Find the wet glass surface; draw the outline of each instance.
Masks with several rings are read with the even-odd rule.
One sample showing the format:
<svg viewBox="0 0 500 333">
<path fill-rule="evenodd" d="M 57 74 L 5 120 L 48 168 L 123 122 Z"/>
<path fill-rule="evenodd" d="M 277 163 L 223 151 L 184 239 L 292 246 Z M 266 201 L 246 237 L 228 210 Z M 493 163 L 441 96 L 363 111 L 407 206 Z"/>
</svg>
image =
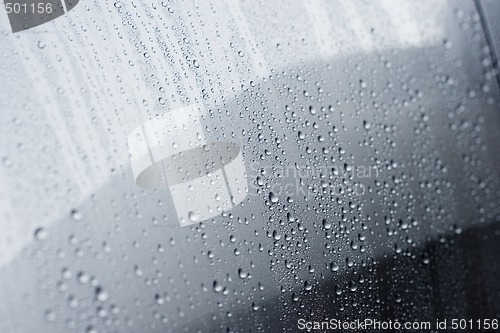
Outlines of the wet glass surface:
<svg viewBox="0 0 500 333">
<path fill-rule="evenodd" d="M 0 70 L 0 332 L 297 332 L 297 320 L 362 319 L 417 321 L 458 318 L 499 318 L 500 188 L 500 99 L 496 58 L 488 40 L 496 40 L 493 27 L 488 38 L 477 2 L 310 1 L 260 2 L 81 1 L 65 15 L 28 30 L 13 33 L 8 20 L 0 20 L 1 57 Z M 174 159 L 174 171 L 156 170 L 155 181 L 170 177 L 163 188 L 137 185 L 135 151 L 145 156 L 139 169 L 148 167 L 156 146 L 179 153 L 173 143 L 180 134 L 161 129 L 146 134 L 157 140 L 142 151 L 131 149 L 130 133 L 194 103 L 199 106 L 199 130 L 194 134 L 181 126 L 175 129 L 190 138 L 178 161 L 163 151 L 157 156 Z M 180 208 L 173 186 L 200 179 L 194 190 L 209 188 L 206 198 Z M 206 141 L 218 148 L 216 155 L 189 155 L 187 148 L 198 149 Z M 236 201 L 232 189 L 243 189 L 242 173 L 249 186 Z M 237 160 L 232 183 L 225 166 Z M 229 197 L 216 197 L 221 186 Z M 188 218 L 183 224 L 180 211 Z"/>
</svg>

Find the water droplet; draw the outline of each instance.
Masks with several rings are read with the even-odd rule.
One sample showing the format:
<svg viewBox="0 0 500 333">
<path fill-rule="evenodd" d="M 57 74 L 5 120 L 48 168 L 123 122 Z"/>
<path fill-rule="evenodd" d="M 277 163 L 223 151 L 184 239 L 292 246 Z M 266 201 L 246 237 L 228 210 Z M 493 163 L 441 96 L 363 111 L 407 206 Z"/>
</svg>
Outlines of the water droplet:
<svg viewBox="0 0 500 333">
<path fill-rule="evenodd" d="M 140 277 L 144 274 L 143 273 L 138 266 L 139 265 L 135 265 L 134 268 L 134 272 L 136 276 Z"/>
<path fill-rule="evenodd" d="M 213 287 L 214 291 L 218 293 L 223 291 L 223 287 L 219 282 L 215 280 L 213 284 Z"/>
<path fill-rule="evenodd" d="M 155 296 L 155 300 L 156 304 L 161 305 L 165 303 L 165 298 L 159 294 L 156 294 Z"/>
<path fill-rule="evenodd" d="M 270 192 L 269 197 L 270 201 L 273 203 L 277 203 L 279 200 L 278 196 L 276 195 L 272 192 Z"/>
<path fill-rule="evenodd" d="M 35 239 L 39 241 L 43 241 L 47 239 L 49 237 L 49 233 L 48 232 L 45 228 L 41 227 L 35 230 L 34 235 Z"/>
<path fill-rule="evenodd" d="M 332 223 L 326 219 L 323 219 L 322 222 L 323 227 L 328 230 L 329 229 L 331 229 L 332 225 Z"/>
<path fill-rule="evenodd" d="M 51 309 L 49 309 L 45 311 L 44 316 L 45 320 L 48 322 L 53 322 L 56 318 L 55 314 L 54 313 Z"/>
<path fill-rule="evenodd" d="M 272 235 L 275 240 L 280 240 L 281 238 L 281 236 L 277 230 L 274 230 Z"/>
<path fill-rule="evenodd" d="M 82 220 L 83 216 L 81 212 L 80 212 L 76 209 L 72 209 L 71 212 L 71 216 L 74 221 L 78 221 Z"/>
<path fill-rule="evenodd" d="M 248 273 L 243 271 L 240 267 L 238 270 L 238 274 L 240 278 L 244 279 L 248 277 Z"/>
<path fill-rule="evenodd" d="M 86 284 L 88 283 L 90 279 L 89 275 L 88 275 L 84 272 L 79 272 L 77 275 L 77 281 L 81 284 Z"/>
<path fill-rule="evenodd" d="M 2 160 L 2 165 L 6 168 L 11 168 L 12 166 L 12 161 L 8 158 L 10 157 L 3 157 Z"/>
<path fill-rule="evenodd" d="M 109 298 L 109 294 L 100 287 L 97 287 L 95 290 L 96 299 L 101 302 L 105 302 Z"/>
<path fill-rule="evenodd" d="M 188 214 L 188 216 L 191 222 L 195 222 L 199 220 L 199 216 L 196 212 L 192 211 L 191 210 Z"/>
</svg>

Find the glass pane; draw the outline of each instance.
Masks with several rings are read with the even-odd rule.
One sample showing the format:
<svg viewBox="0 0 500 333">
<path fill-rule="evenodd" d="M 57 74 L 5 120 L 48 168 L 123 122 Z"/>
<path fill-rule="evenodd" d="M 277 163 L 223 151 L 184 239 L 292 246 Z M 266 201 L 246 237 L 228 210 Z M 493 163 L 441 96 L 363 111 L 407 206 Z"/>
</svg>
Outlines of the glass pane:
<svg viewBox="0 0 500 333">
<path fill-rule="evenodd" d="M 26 30 L 15 29 L 7 19 L 0 22 L 1 55 L 0 112 L 0 333 L 65 332 L 303 332 L 317 321 L 324 330 L 357 320 L 373 319 L 371 326 L 359 329 L 370 332 L 387 331 L 389 321 L 412 324 L 416 331 L 443 329 L 442 322 L 472 331 L 494 326 L 500 315 L 500 216 L 499 75 L 493 42 L 497 39 L 491 2 L 381 1 L 195 1 L 63 1 L 64 14 Z"/>
</svg>

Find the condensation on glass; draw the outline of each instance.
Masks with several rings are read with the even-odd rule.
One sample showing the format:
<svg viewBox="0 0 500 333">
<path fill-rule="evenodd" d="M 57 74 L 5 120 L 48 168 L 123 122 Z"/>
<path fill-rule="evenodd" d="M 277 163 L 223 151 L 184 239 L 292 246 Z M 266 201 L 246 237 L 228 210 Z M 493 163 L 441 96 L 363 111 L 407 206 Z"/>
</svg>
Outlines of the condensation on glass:
<svg viewBox="0 0 500 333">
<path fill-rule="evenodd" d="M 297 320 L 364 319 L 419 321 L 453 318 L 491 318 L 500 315 L 499 271 L 500 170 L 498 69 L 490 42 L 495 30 L 485 31 L 483 2 L 389 1 L 224 1 L 81 1 L 63 16 L 14 34 L 8 20 L 0 20 L 1 57 L 0 68 L 0 333 L 43 332 L 297 332 Z M 234 163 L 240 198 L 221 197 L 220 209 L 192 212 L 188 227 L 180 227 L 179 211 L 191 215 L 168 187 L 194 180 L 172 170 L 165 186 L 138 186 L 133 154 L 146 152 L 132 149 L 131 132 L 148 124 L 160 124 L 177 110 L 199 105 L 199 141 L 224 152 L 222 160 L 181 155 L 202 164 L 200 179 L 216 179 L 212 186 L 236 188 L 220 177 L 226 164 Z M 167 145 L 176 140 L 164 132 L 158 142 Z M 207 183 L 192 195 L 202 197 Z M 175 168 L 192 165 L 178 160 Z"/>
</svg>

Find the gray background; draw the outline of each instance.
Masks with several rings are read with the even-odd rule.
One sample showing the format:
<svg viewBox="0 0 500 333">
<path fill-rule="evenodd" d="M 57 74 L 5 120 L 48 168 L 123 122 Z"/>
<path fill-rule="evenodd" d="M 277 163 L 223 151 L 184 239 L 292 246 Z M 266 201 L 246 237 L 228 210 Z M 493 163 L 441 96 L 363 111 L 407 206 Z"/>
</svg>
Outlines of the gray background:
<svg viewBox="0 0 500 333">
<path fill-rule="evenodd" d="M 486 36 L 484 22 L 494 22 L 496 2 L 385 1 L 187 2 L 151 1 L 86 1 L 82 1 L 64 16 L 33 29 L 12 34 L 5 11 L 0 11 L 0 111 L 0 332 L 296 332 L 297 318 L 433 320 L 440 318 L 500 317 L 499 264 L 494 254 L 499 250 L 499 106 L 498 73 L 488 40 L 498 46 L 498 30 L 492 26 Z M 143 122 L 194 102 L 204 105 L 205 136 L 211 140 L 233 141 L 242 147 L 250 190 L 243 204 L 214 219 L 183 228 L 179 227 L 169 192 L 136 187 L 129 164 L 127 135 Z M 379 176 L 359 177 L 351 170 L 376 166 Z M 312 170 L 299 175 L 280 172 L 288 166 Z M 355 191 L 361 184 L 367 190 L 360 196 Z M 341 171 L 324 174 L 325 167 Z"/>
</svg>

